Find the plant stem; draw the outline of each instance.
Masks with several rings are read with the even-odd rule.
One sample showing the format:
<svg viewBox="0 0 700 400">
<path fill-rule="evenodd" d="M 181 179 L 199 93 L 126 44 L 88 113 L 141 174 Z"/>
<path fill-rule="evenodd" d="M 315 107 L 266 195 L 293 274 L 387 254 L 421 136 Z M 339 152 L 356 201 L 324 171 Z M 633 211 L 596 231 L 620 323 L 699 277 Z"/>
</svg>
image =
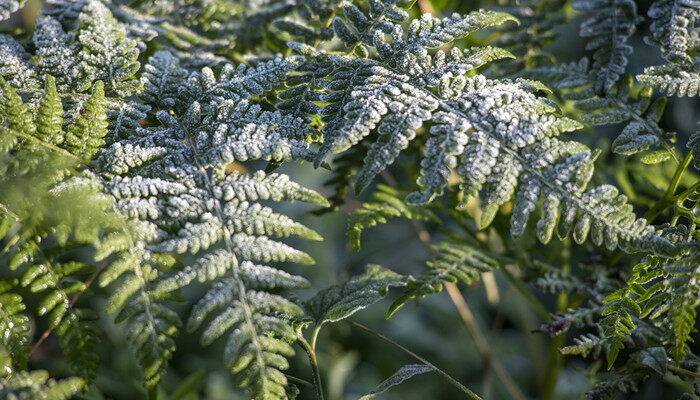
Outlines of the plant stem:
<svg viewBox="0 0 700 400">
<path fill-rule="evenodd" d="M 304 338 L 300 336 L 296 341 L 306 352 L 308 356 L 312 370 L 313 376 L 313 381 L 317 400 L 324 400 L 323 390 L 321 381 L 320 374 L 316 357 L 314 350 Z"/>
<path fill-rule="evenodd" d="M 486 372 L 491 367 L 499 379 L 505 386 L 507 390 L 514 399 L 519 400 L 524 400 L 525 398 L 506 370 L 498 360 L 494 358 L 490 351 L 489 346 L 480 330 L 473 322 L 472 314 L 464 298 L 454 284 L 450 282 L 444 282 L 444 285 L 448 292 L 452 301 L 466 325 L 474 340 L 478 350 L 484 362 Z M 431 236 L 422 221 L 416 220 L 411 220 L 414 229 L 419 240 L 430 255 L 435 255 L 435 251 L 431 246 Z M 381 174 L 389 186 L 393 187 L 397 187 L 396 179 L 385 169 Z M 549 315 L 544 308 L 540 306 L 541 310 L 537 311 L 544 311 L 544 318 L 549 320 Z"/>
<path fill-rule="evenodd" d="M 305 386 L 311 387 L 315 387 L 314 386 L 312 383 L 300 378 L 292 376 L 293 375 L 284 374 L 288 381 L 290 381 L 301 384 Z"/>
<path fill-rule="evenodd" d="M 667 208 L 673 205 L 674 195 L 680 183 L 680 181 L 684 172 L 692 160 L 692 149 L 688 151 L 688 152 L 678 165 L 670 183 L 661 199 L 654 203 L 650 209 L 642 216 L 650 224 Z M 624 254 L 624 252 L 618 249 L 611 257 L 606 265 L 610 267 L 616 264 Z"/>
<path fill-rule="evenodd" d="M 700 373 L 699 373 L 682 368 L 669 364 L 667 367 L 668 369 L 673 371 L 679 373 L 691 376 L 700 379 Z"/>
<path fill-rule="evenodd" d="M 315 348 L 319 333 L 321 329 L 322 325 L 318 324 L 320 325 L 315 326 L 312 334 L 311 341 L 310 345 L 312 350 L 315 350 Z"/>
<path fill-rule="evenodd" d="M 444 286 L 456 308 L 472 337 L 486 369 L 490 367 L 498 378 L 504 385 L 511 397 L 517 400 L 525 400 L 525 398 L 507 371 L 497 359 L 492 355 L 488 342 L 474 320 L 473 315 L 464 298 L 455 284 L 450 282 L 445 282 Z"/>
<path fill-rule="evenodd" d="M 442 376 L 449 382 L 467 395 L 471 400 L 483 400 L 483 399 L 446 373 L 431 363 L 408 349 L 383 335 L 363 325 L 348 319 L 344 320 L 370 333 L 395 346 L 410 355 Z"/>
</svg>

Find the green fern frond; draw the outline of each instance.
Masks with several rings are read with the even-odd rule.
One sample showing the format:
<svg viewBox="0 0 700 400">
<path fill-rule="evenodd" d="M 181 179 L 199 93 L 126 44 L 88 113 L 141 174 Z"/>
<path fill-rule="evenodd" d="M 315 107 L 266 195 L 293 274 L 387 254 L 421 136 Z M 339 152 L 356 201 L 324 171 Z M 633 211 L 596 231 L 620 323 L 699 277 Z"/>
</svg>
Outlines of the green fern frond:
<svg viewBox="0 0 700 400">
<path fill-rule="evenodd" d="M 322 325 L 326 323 L 339 321 L 348 317 L 358 311 L 380 300 L 386 295 L 389 288 L 406 286 L 407 278 L 378 265 L 367 265 L 363 274 L 341 284 L 332 286 L 316 293 L 312 298 L 305 302 L 304 306 L 308 313 L 308 317 L 312 319 L 316 330 L 320 329 Z"/>
<path fill-rule="evenodd" d="M 20 295 L 9 291 L 18 285 L 17 279 L 9 280 L 5 280 L 0 280 L 0 332 L 4 332 L 0 339 L 0 376 L 4 377 L 13 373 L 26 367 L 30 339 L 29 334 L 30 330 L 29 319 L 23 312 L 26 308 Z M 5 215 L 0 215 L 3 220 L 9 220 L 9 217 Z"/>
<path fill-rule="evenodd" d="M 479 249 L 467 243 L 450 241 L 433 246 L 433 250 L 438 254 L 427 263 L 429 269 L 417 277 L 409 279 L 405 293 L 391 305 L 387 313 L 387 317 L 392 315 L 407 302 L 412 299 L 418 299 L 441 291 L 445 282 L 469 284 L 475 279 L 479 279 L 482 273 L 491 271 L 499 267 L 499 262 L 489 256 Z"/>
<path fill-rule="evenodd" d="M 84 386 L 84 382 L 81 378 L 74 377 L 58 380 L 50 379 L 47 371 L 41 370 L 29 371 L 20 371 L 8 379 L 0 379 L 0 397 L 13 400 L 33 400 L 37 399 L 52 400 L 68 400 L 79 394 Z"/>
<path fill-rule="evenodd" d="M 363 230 L 374 225 L 386 223 L 388 219 L 397 217 L 420 220 L 425 220 L 435 222 L 440 222 L 439 218 L 430 210 L 423 206 L 407 204 L 400 198 L 406 195 L 386 185 L 380 184 L 372 194 L 369 202 L 363 203 L 363 208 L 356 210 L 350 215 L 348 223 L 348 234 L 350 242 L 354 249 L 359 251 L 360 245 L 360 239 Z"/>
</svg>

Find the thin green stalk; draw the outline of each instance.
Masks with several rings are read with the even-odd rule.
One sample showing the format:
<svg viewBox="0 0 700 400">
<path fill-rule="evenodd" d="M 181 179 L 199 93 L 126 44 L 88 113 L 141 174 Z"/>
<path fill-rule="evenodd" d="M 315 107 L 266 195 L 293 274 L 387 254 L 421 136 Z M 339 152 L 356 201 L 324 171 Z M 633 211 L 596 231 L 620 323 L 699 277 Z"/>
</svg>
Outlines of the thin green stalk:
<svg viewBox="0 0 700 400">
<path fill-rule="evenodd" d="M 482 398 L 470 390 L 462 384 L 440 369 L 428 361 L 414 353 L 406 348 L 383 335 L 363 325 L 351 320 L 345 320 L 345 321 L 362 329 L 397 347 L 432 369 L 443 377 L 454 386 L 467 395 L 471 400 L 483 400 Z"/>
<path fill-rule="evenodd" d="M 678 373 L 684 374 L 693 377 L 700 379 L 700 373 L 699 373 L 682 368 L 669 364 L 667 367 L 668 369 Z"/>
<path fill-rule="evenodd" d="M 313 378 L 313 385 L 315 389 L 316 397 L 317 400 L 324 400 L 323 390 L 317 361 L 315 353 L 312 347 L 303 337 L 299 337 L 296 341 L 305 351 L 309 359 L 312 370 Z"/>
<path fill-rule="evenodd" d="M 676 169 L 670 183 L 661 199 L 656 202 L 652 206 L 642 217 L 647 220 L 648 223 L 652 223 L 661 213 L 669 207 L 673 206 L 674 202 L 674 195 L 680 183 L 683 174 L 692 160 L 692 148 L 685 156 Z M 624 254 L 622 250 L 617 250 L 608 261 L 607 266 L 610 267 L 616 264 Z"/>
<path fill-rule="evenodd" d="M 316 344 L 320 330 L 321 330 L 322 324 L 321 326 L 320 324 L 315 326 L 312 334 L 311 341 L 310 345 L 312 350 L 315 350 Z"/>
</svg>

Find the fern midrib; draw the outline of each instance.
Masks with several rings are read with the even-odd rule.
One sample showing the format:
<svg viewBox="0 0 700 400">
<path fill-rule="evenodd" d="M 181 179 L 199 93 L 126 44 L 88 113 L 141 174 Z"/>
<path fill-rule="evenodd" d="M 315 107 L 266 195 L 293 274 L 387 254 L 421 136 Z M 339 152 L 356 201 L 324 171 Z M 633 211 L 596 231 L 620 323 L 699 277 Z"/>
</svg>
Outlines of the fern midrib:
<svg viewBox="0 0 700 400">
<path fill-rule="evenodd" d="M 257 329 L 253 320 L 253 315 L 252 310 L 248 302 L 245 284 L 238 274 L 238 265 L 234 265 L 231 269 L 231 275 L 237 286 L 237 290 L 238 300 L 244 310 L 245 322 L 251 330 L 251 341 L 255 350 L 255 361 L 258 366 L 260 373 L 264 374 L 266 364 L 263 358 L 263 352 L 262 347 L 258 339 Z M 178 119 L 178 124 L 185 134 L 187 138 L 187 143 L 191 150 L 195 161 L 210 194 L 212 199 L 216 199 L 213 186 L 207 173 L 199 159 L 197 150 L 194 146 L 189 130 L 185 130 Z M 232 233 L 230 231 L 223 216 L 223 211 L 219 200 L 215 200 L 214 205 L 215 211 L 224 232 L 224 242 L 228 252 L 233 255 L 235 247 L 231 240 Z"/>
</svg>

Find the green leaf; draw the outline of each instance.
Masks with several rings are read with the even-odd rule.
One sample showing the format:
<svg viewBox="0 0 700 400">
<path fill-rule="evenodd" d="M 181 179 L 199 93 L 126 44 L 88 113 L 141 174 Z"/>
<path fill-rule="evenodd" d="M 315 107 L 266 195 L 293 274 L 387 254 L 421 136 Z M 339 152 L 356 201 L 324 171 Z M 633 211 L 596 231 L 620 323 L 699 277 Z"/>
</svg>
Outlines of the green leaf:
<svg viewBox="0 0 700 400">
<path fill-rule="evenodd" d="M 381 383 L 374 389 L 366 395 L 362 396 L 359 400 L 370 400 L 374 398 L 376 394 L 380 394 L 392 387 L 400 384 L 416 375 L 417 375 L 433 371 L 432 367 L 422 364 L 411 364 L 402 366 L 396 373 Z"/>
<path fill-rule="evenodd" d="M 666 150 L 659 150 L 648 153 L 641 157 L 641 162 L 649 165 L 653 164 L 657 164 L 668 160 L 672 157 L 671 153 Z"/>
<path fill-rule="evenodd" d="M 378 265 L 367 265 L 365 273 L 346 282 L 332 286 L 321 291 L 305 303 L 305 307 L 309 315 L 314 321 L 315 325 L 320 326 L 327 322 L 335 322 L 346 318 L 358 311 L 382 299 L 390 287 L 406 286 L 407 278 Z"/>
<path fill-rule="evenodd" d="M 648 367 L 662 376 L 666 374 L 668 362 L 668 357 L 664 348 L 662 347 L 654 347 L 652 348 L 644 349 L 631 355 L 632 359 Z"/>
</svg>

